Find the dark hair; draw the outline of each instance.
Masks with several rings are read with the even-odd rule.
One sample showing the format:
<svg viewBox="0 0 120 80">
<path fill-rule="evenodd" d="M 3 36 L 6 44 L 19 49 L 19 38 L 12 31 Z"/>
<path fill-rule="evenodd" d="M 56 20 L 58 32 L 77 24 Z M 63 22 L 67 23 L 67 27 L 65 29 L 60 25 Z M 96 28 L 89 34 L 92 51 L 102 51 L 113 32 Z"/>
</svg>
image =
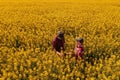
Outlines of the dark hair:
<svg viewBox="0 0 120 80">
<path fill-rule="evenodd" d="M 62 38 L 64 37 L 64 33 L 62 31 L 58 31 L 58 35 L 61 39 Z"/>
<path fill-rule="evenodd" d="M 83 43 L 84 42 L 83 38 L 78 38 L 77 40 L 78 42 Z"/>
<path fill-rule="evenodd" d="M 58 35 L 63 35 L 64 33 L 65 32 L 59 31 L 58 30 Z"/>
</svg>

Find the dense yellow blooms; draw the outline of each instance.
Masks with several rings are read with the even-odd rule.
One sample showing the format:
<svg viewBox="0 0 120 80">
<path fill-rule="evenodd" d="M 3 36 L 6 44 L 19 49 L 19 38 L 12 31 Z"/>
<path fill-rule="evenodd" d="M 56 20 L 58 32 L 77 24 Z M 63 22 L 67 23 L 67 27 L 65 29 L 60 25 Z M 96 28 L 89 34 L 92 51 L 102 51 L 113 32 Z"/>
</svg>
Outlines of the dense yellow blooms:
<svg viewBox="0 0 120 80">
<path fill-rule="evenodd" d="M 117 3 L 111 4 L 99 4 L 91 3 L 93 4 L 83 3 L 60 3 L 54 2 L 46 3 L 48 2 L 40 3 L 29 2 L 27 3 L 6 3 L 2 2 L 4 3 L 0 3 L 0 80 L 119 80 L 120 78 L 120 7 Z M 83 37 L 85 41 L 84 46 L 85 44 L 85 51 L 84 60 L 80 59 L 77 61 L 69 55 L 61 59 L 52 49 L 51 42 L 54 37 L 59 30 L 65 31 L 65 38 L 66 44 L 65 42 L 66 53 L 72 53 L 75 45 L 75 39 L 79 37 Z"/>
</svg>

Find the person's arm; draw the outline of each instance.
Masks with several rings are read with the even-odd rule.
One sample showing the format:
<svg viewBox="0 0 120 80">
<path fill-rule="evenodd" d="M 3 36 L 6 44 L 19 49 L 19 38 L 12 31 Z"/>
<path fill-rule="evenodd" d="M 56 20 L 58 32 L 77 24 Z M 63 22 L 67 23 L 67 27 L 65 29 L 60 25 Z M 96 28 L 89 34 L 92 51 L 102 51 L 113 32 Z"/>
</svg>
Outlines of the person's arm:
<svg viewBox="0 0 120 80">
<path fill-rule="evenodd" d="M 61 50 L 65 51 L 65 46 L 64 48 L 65 40 L 63 37 L 62 44 Z"/>
<path fill-rule="evenodd" d="M 74 55 L 77 55 L 78 53 L 77 49 L 76 51 L 76 46 L 74 50 Z"/>
<path fill-rule="evenodd" d="M 55 39 L 52 41 L 53 48 L 55 51 L 56 52 L 57 40 L 57 38 L 53 38 Z"/>
<path fill-rule="evenodd" d="M 81 54 L 84 55 L 84 46 L 82 46 L 81 49 Z"/>
<path fill-rule="evenodd" d="M 78 53 L 81 58 L 83 59 L 84 57 L 84 48 L 82 47 L 80 48 Z"/>
</svg>

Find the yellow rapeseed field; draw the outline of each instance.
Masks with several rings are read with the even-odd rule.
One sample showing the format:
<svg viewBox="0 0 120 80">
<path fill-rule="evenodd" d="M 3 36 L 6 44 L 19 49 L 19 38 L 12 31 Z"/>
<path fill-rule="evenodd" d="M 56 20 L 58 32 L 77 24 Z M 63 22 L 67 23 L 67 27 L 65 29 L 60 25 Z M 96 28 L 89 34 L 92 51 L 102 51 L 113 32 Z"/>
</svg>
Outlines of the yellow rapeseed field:
<svg viewBox="0 0 120 80">
<path fill-rule="evenodd" d="M 27 0 L 26 1 L 14 0 L 10 1 L 6 0 L 0 0 L 0 80 L 120 80 L 120 2 L 117 0 L 110 0 L 112 1 L 106 0 L 107 1 L 101 0 L 87 0 L 65 0 L 59 1 L 61 0 L 48 0 L 50 1 L 45 0 L 41 1 L 37 0 L 36 1 L 32 0 L 31 1 Z M 75 40 L 79 37 L 83 37 L 85 41 L 84 46 L 85 44 L 85 52 L 84 59 L 80 59 L 76 61 L 74 57 L 72 59 L 70 54 L 65 57 L 61 58 L 55 54 L 52 48 L 51 43 L 52 40 L 55 36 L 58 31 L 64 31 L 65 35 L 65 53 L 72 53 L 75 45 Z"/>
</svg>

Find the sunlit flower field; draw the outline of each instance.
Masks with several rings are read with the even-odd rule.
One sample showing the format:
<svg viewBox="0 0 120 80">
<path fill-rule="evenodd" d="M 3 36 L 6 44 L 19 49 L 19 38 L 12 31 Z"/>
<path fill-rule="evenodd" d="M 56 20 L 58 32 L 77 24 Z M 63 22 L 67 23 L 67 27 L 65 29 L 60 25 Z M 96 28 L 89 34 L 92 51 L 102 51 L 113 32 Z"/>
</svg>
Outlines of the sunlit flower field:
<svg viewBox="0 0 120 80">
<path fill-rule="evenodd" d="M 100 3 L 96 2 L 92 3 L 68 2 L 32 2 L 34 1 L 28 2 L 2 2 L 1 0 L 0 5 L 0 80 L 120 80 L 120 2 L 112 3 Z M 56 35 L 58 31 L 64 31 L 65 35 L 65 53 L 72 53 L 75 46 L 75 42 L 76 38 L 80 37 L 84 38 L 84 44 L 85 48 L 84 59 L 75 60 L 75 58 L 68 55 L 63 58 L 59 57 L 53 50 L 51 43 L 52 40 Z"/>
</svg>

